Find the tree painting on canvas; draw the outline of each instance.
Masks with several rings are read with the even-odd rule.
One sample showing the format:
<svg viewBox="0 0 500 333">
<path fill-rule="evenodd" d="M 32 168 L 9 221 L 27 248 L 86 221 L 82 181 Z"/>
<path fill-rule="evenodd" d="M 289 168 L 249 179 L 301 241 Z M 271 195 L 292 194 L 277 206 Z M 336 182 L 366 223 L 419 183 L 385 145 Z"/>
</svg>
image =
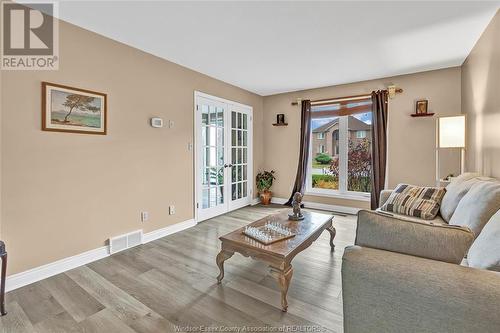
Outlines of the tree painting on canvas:
<svg viewBox="0 0 500 333">
<path fill-rule="evenodd" d="M 78 133 L 99 134 L 106 134 L 106 95 L 101 93 L 43 82 L 42 87 L 43 108 L 42 123 L 42 129 L 49 131 L 57 131 Z"/>
</svg>

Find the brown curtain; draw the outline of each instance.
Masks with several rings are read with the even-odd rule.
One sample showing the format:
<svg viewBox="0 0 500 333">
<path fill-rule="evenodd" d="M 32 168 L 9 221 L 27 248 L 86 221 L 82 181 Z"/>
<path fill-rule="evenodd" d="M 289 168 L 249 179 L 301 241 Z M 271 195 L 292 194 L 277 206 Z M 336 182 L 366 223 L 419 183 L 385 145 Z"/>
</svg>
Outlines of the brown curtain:
<svg viewBox="0 0 500 333">
<path fill-rule="evenodd" d="M 387 144 L 387 128 L 388 106 L 388 94 L 386 90 L 372 92 L 372 152 L 371 156 L 372 164 L 371 195 L 371 209 L 376 209 L 379 205 L 379 199 L 380 193 L 384 188 L 385 184 L 386 170 Z"/>
<path fill-rule="evenodd" d="M 301 107 L 301 127 L 300 144 L 300 148 L 296 178 L 293 190 L 289 199 L 285 205 L 291 205 L 293 198 L 294 193 L 299 192 L 304 195 L 304 190 L 307 174 L 308 159 L 309 155 L 310 138 L 311 116 L 311 105 L 310 100 L 303 100 Z"/>
</svg>

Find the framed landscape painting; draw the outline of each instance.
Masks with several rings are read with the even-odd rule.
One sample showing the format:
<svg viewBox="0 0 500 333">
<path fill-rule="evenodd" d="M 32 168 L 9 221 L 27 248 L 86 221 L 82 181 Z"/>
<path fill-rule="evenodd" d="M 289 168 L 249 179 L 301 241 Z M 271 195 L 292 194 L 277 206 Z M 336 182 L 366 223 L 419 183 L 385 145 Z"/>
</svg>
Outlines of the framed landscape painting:
<svg viewBox="0 0 500 333">
<path fill-rule="evenodd" d="M 47 131 L 53 131 L 105 135 L 107 126 L 106 122 L 107 118 L 107 95 L 102 93 L 45 82 L 42 82 L 42 130 Z"/>
</svg>

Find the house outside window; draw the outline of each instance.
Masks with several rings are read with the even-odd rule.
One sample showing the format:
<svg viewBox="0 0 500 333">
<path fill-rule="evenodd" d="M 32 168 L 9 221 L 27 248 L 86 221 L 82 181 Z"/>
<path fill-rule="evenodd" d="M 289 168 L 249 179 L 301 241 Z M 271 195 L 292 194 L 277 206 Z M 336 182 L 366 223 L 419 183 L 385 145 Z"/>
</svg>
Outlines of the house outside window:
<svg viewBox="0 0 500 333">
<path fill-rule="evenodd" d="M 364 100 L 345 101 L 330 105 L 312 107 L 311 133 L 311 154 L 309 162 L 306 194 L 350 198 L 368 201 L 371 188 L 371 99 Z M 324 157 L 325 153 L 331 158 Z M 322 140 L 318 141 L 321 136 Z"/>
</svg>

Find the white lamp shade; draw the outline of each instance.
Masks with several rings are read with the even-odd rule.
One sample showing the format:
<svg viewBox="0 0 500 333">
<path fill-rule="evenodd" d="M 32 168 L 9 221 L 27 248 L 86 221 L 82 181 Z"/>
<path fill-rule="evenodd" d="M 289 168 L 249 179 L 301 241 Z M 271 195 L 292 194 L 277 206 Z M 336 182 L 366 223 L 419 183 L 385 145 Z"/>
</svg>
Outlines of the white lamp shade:
<svg viewBox="0 0 500 333">
<path fill-rule="evenodd" d="M 439 140 L 438 142 L 439 148 L 465 148 L 465 115 L 459 115 L 461 116 L 440 117 L 438 122 L 439 130 Z"/>
</svg>

